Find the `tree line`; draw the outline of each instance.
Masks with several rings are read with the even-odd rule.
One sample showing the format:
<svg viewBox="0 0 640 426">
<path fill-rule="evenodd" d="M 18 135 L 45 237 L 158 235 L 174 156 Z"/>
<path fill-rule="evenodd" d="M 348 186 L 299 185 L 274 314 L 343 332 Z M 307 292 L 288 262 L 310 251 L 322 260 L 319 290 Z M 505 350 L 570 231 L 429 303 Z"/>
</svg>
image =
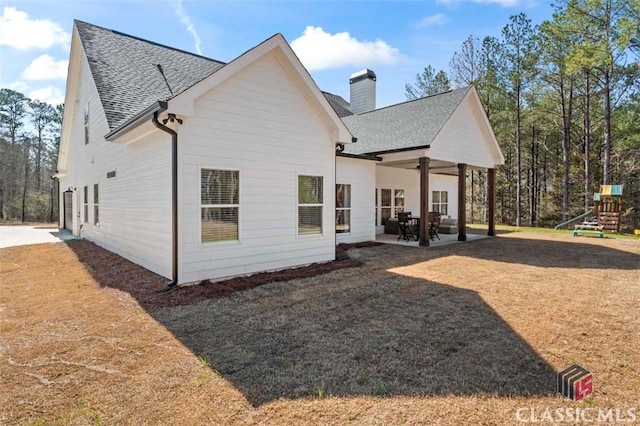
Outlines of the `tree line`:
<svg viewBox="0 0 640 426">
<path fill-rule="evenodd" d="M 505 158 L 505 165 L 498 168 L 497 209 L 499 222 L 517 225 L 550 226 L 589 210 L 593 205 L 593 196 L 601 184 L 624 184 L 622 225 L 628 228 L 640 225 L 640 0 L 561 0 L 555 4 L 552 18 L 535 27 L 524 13 L 511 16 L 498 38 L 469 36 L 451 59 L 449 73 L 429 66 L 416 76 L 416 83 L 406 85 L 407 99 L 434 94 L 456 87 L 475 85 Z M 486 172 L 473 170 L 469 175 L 470 219 L 486 222 Z"/>
<path fill-rule="evenodd" d="M 51 178 L 56 170 L 59 144 L 63 113 L 63 105 L 54 106 L 38 100 L 31 100 L 22 93 L 3 87 L 0 91 L 0 219 L 4 221 L 39 222 L 54 222 L 58 220 L 58 183 Z"/>
</svg>

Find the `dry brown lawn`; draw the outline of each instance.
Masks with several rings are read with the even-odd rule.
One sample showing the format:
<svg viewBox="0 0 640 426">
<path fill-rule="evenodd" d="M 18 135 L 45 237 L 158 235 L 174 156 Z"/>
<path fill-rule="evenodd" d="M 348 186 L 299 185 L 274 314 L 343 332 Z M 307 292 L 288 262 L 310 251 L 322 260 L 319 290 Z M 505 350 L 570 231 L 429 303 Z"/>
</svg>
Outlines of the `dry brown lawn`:
<svg viewBox="0 0 640 426">
<path fill-rule="evenodd" d="M 0 258 L 0 424 L 514 424 L 516 409 L 526 406 L 538 410 L 561 408 L 635 408 L 640 422 L 640 241 L 620 239 L 576 238 L 566 235 L 515 233 L 475 242 L 423 250 L 390 245 L 350 249 L 349 255 L 362 264 L 309 278 L 273 283 L 220 297 L 214 292 L 193 292 L 193 304 L 184 304 L 183 290 L 162 291 L 166 280 L 83 241 L 1 249 Z M 594 396 L 575 403 L 555 395 L 555 373 L 576 362 L 594 373 Z"/>
</svg>

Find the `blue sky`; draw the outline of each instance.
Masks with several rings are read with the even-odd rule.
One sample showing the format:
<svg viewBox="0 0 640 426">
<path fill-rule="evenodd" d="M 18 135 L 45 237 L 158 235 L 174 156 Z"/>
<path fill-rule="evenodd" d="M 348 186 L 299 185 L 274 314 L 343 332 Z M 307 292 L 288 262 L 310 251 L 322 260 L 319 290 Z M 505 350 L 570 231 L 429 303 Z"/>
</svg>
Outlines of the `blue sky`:
<svg viewBox="0 0 640 426">
<path fill-rule="evenodd" d="M 294 49 L 321 89 L 349 98 L 348 76 L 353 72 L 365 68 L 373 69 L 377 75 L 377 107 L 405 101 L 404 86 L 428 65 L 449 72 L 449 61 L 468 36 L 499 36 L 510 15 L 525 12 L 535 24 L 551 17 L 553 10 L 548 0 L 443 0 L 421 1 L 280 1 L 148 0 L 132 1 L 116 0 L 0 0 L 0 86 L 20 91 L 32 98 L 56 104 L 63 100 L 71 31 L 74 18 L 146 39 L 223 61 L 229 61 L 277 32 L 282 33 Z"/>
</svg>

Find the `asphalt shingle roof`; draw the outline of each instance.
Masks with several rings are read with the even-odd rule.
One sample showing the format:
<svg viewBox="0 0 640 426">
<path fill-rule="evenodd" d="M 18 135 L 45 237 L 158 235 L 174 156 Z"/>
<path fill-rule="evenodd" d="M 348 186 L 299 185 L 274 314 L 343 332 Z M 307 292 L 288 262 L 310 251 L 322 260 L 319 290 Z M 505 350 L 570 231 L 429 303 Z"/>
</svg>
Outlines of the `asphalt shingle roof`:
<svg viewBox="0 0 640 426">
<path fill-rule="evenodd" d="M 322 91 L 323 94 L 339 117 L 344 117 L 349 116 L 354 114 L 350 109 L 350 104 L 345 99 L 338 95 Z"/>
<path fill-rule="evenodd" d="M 178 94 L 224 66 L 223 62 L 218 61 L 158 44 L 84 22 L 75 20 L 75 24 L 82 44 L 111 130 L 115 129 L 157 101 L 166 100 Z M 160 64 L 162 72 L 158 69 Z"/>
<path fill-rule="evenodd" d="M 470 86 L 434 95 L 409 101 L 361 114 L 342 117 L 343 121 L 353 135 L 358 139 L 357 143 L 347 145 L 344 152 L 351 154 L 370 154 L 389 151 L 415 148 L 430 145 L 470 89 Z"/>
</svg>

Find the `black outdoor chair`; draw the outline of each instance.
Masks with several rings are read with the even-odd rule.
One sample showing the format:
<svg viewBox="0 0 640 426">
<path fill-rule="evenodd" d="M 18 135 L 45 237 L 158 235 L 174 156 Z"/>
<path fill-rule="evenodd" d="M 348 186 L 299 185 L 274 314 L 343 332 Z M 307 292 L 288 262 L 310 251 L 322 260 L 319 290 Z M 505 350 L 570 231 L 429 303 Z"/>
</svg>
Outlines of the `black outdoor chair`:
<svg viewBox="0 0 640 426">
<path fill-rule="evenodd" d="M 398 240 L 403 239 L 406 241 L 412 240 L 414 233 L 414 229 L 413 222 L 411 218 L 411 212 L 398 212 L 398 230 L 399 235 Z"/>
<path fill-rule="evenodd" d="M 441 214 L 438 212 L 428 212 L 429 230 L 429 237 L 432 241 L 436 239 L 440 240 L 438 233 L 438 229 L 440 225 L 441 218 Z"/>
</svg>

